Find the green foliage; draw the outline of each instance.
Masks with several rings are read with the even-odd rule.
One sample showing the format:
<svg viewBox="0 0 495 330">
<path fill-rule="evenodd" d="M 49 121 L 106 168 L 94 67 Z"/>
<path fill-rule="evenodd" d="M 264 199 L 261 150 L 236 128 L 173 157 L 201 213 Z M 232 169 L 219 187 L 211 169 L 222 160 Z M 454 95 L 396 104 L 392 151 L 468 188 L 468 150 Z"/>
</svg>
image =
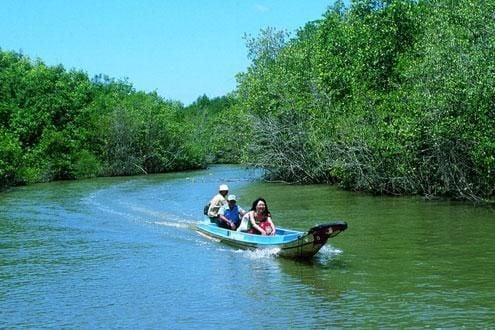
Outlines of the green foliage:
<svg viewBox="0 0 495 330">
<path fill-rule="evenodd" d="M 202 152 L 206 154 L 207 158 L 201 161 L 221 163 L 239 163 L 249 132 L 247 124 L 247 120 L 245 116 L 236 105 L 235 97 L 231 95 L 210 99 L 205 95 L 200 97 L 183 111 L 185 122 L 191 123 L 191 139 L 197 141 L 201 141 L 201 145 L 191 144 L 194 148 L 196 154 Z"/>
<path fill-rule="evenodd" d="M 281 42 L 281 33 L 263 30 L 258 39 L 247 43 L 253 61 L 246 73 L 239 75 L 238 106 L 241 112 L 248 114 L 254 136 L 243 158 L 251 165 L 267 168 L 271 178 L 296 182 L 337 182 L 349 189 L 391 194 L 421 194 L 428 197 L 443 196 L 474 200 L 486 200 L 493 197 L 495 186 L 495 154 L 494 77 L 495 5 L 489 2 L 470 1 L 456 2 L 449 1 L 356 0 L 346 9 L 340 1 L 325 13 L 322 20 L 309 23 L 292 39 Z"/>
<path fill-rule="evenodd" d="M 96 156 L 87 150 L 83 149 L 75 154 L 75 160 L 72 167 L 74 171 L 72 171 L 74 178 L 78 179 L 94 177 L 100 175 L 102 167 L 101 163 Z"/>
<path fill-rule="evenodd" d="M 493 199 L 495 188 L 495 22 L 495 3 L 487 1 L 413 0 L 353 0 L 348 8 L 339 0 L 317 21 L 309 22 L 293 35 L 271 28 L 263 29 L 257 37 L 245 36 L 251 65 L 246 71 L 237 75 L 238 87 L 232 94 L 211 99 L 204 95 L 186 108 L 179 103 L 161 99 L 156 93 L 137 92 L 127 81 L 117 81 L 105 76 L 97 76 L 90 80 L 84 72 L 66 71 L 62 66 L 48 67 L 40 61 L 33 62 L 18 53 L 0 52 L 0 186 L 58 179 L 67 179 L 105 175 L 129 175 L 205 167 L 210 162 L 236 162 L 266 168 L 270 179 L 314 183 L 337 183 L 348 189 L 384 194 L 420 194 L 427 197 L 445 196 L 476 201 Z"/>
<path fill-rule="evenodd" d="M 489 2 L 465 1 L 460 3 L 442 2 L 434 2 L 428 7 L 430 15 L 425 15 L 424 24 L 425 31 L 416 48 L 417 54 L 416 58 L 405 72 L 409 93 L 408 101 L 415 113 L 418 129 L 421 133 L 423 148 L 418 156 L 421 165 L 416 175 L 421 176 L 421 184 L 434 192 L 447 193 L 455 192 L 456 197 L 475 199 L 481 196 L 491 196 L 494 191 L 494 179 L 493 172 L 495 167 L 493 142 L 495 138 L 495 120 L 493 102 L 494 97 L 495 43 L 495 24 L 492 17 L 495 12 L 495 4 Z M 426 171 L 430 174 L 426 177 L 422 174 Z"/>
<path fill-rule="evenodd" d="M 44 167 L 42 167 L 43 172 L 42 176 L 45 181 L 69 179 L 73 179 L 72 168 L 73 161 L 72 160 L 73 155 L 76 148 L 75 141 L 71 139 L 64 132 L 46 129 L 44 132 L 40 142 L 37 146 L 38 151 L 44 158 Z"/>
<path fill-rule="evenodd" d="M 22 152 L 19 141 L 16 139 L 14 135 L 6 131 L 4 128 L 0 127 L 0 187 L 6 186 L 15 183 L 16 175 L 17 170 L 20 165 L 20 161 L 22 154 Z"/>
<path fill-rule="evenodd" d="M 205 148 L 196 137 L 196 129 L 191 122 L 184 122 L 183 107 L 180 103 L 163 100 L 155 93 L 136 92 L 129 82 L 115 80 L 105 76 L 97 76 L 90 80 L 85 73 L 77 71 L 67 71 L 61 66 L 49 67 L 39 60 L 33 62 L 20 54 L 0 51 L 0 158 L 0 187 L 17 184 L 81 178 L 102 175 L 127 175 L 160 172 L 205 167 Z"/>
</svg>

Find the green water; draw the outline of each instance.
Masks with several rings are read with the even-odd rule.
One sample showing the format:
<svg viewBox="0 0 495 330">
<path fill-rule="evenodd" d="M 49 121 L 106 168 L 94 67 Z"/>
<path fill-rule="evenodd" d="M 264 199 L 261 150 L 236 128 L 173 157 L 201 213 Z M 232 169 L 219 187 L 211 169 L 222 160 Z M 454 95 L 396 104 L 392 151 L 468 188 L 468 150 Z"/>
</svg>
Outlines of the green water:
<svg viewBox="0 0 495 330">
<path fill-rule="evenodd" d="M 217 166 L 203 171 L 140 177 L 101 179 L 46 184 L 20 188 L 0 195 L 0 328 L 237 328 L 301 329 L 330 328 L 494 328 L 495 321 L 495 214 L 493 210 L 468 204 L 407 198 L 376 197 L 343 191 L 324 185 L 291 185 L 256 182 L 257 173 L 232 166 Z M 198 236 L 193 227 L 202 217 L 202 207 L 220 183 L 225 181 L 239 197 L 241 206 L 249 209 L 251 201 L 260 196 L 266 198 L 275 222 L 280 226 L 304 230 L 315 224 L 335 220 L 348 221 L 349 229 L 329 242 L 310 262 L 299 262 L 278 258 L 270 253 L 241 251 Z"/>
<path fill-rule="evenodd" d="M 380 327 L 384 326 L 449 328 L 454 327 L 495 327 L 495 285 L 492 278 L 495 273 L 495 214 L 493 210 L 467 204 L 442 201 L 427 201 L 414 197 L 402 198 L 378 197 L 340 191 L 333 187 L 312 185 L 306 186 L 291 186 L 279 184 L 257 184 L 247 188 L 251 197 L 261 191 L 273 201 L 270 205 L 276 219 L 283 219 L 284 225 L 300 229 L 306 228 L 317 219 L 343 219 L 349 223 L 349 230 L 331 242 L 342 254 L 329 260 L 320 257 L 307 267 L 284 261 L 285 269 L 289 272 L 295 272 L 302 283 L 313 285 L 316 292 L 334 301 L 335 305 L 348 319 L 342 324 L 363 327 Z"/>
</svg>

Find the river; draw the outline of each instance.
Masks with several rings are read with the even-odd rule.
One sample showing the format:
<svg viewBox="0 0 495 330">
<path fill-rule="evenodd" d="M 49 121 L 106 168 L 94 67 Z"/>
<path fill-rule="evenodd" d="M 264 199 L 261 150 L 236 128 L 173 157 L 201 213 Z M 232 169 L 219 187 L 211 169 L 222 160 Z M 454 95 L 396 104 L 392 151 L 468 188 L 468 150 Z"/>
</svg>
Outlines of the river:
<svg viewBox="0 0 495 330">
<path fill-rule="evenodd" d="M 259 173 L 234 166 L 214 166 L 206 170 L 135 177 L 108 178 L 41 184 L 19 188 L 0 194 L 0 328 L 164 328 L 185 329 L 234 328 L 259 329 L 396 328 L 495 328 L 495 214 L 493 209 L 448 201 L 426 201 L 417 197 L 379 197 L 343 191 L 328 185 L 293 185 L 259 182 Z M 199 236 L 193 226 L 202 219 L 202 207 L 213 194 L 220 183 L 227 183 L 243 208 L 249 208 L 251 201 L 260 196 L 266 198 L 275 223 L 283 227 L 304 230 L 315 224 L 336 220 L 346 221 L 349 227 L 347 231 L 334 238 L 308 263 L 278 258 L 268 251 L 242 251 Z"/>
</svg>

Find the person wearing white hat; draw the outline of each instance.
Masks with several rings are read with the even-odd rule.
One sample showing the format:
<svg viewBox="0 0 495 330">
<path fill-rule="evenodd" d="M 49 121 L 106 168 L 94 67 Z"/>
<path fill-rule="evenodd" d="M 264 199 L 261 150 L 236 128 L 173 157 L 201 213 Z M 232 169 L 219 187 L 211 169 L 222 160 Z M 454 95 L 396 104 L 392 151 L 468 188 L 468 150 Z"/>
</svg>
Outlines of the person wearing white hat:
<svg viewBox="0 0 495 330">
<path fill-rule="evenodd" d="M 222 206 L 219 211 L 218 214 L 219 219 L 218 226 L 227 229 L 236 230 L 239 225 L 241 221 L 242 216 L 246 215 L 246 211 L 237 205 L 237 196 L 230 194 L 232 195 L 228 195 L 227 200 L 228 203 Z"/>
<path fill-rule="evenodd" d="M 218 214 L 219 210 L 223 205 L 227 204 L 227 201 L 225 197 L 228 194 L 229 188 L 226 184 L 221 184 L 219 187 L 218 192 L 212 199 L 209 204 L 207 214 L 210 219 L 211 222 L 217 222 L 218 220 Z"/>
</svg>

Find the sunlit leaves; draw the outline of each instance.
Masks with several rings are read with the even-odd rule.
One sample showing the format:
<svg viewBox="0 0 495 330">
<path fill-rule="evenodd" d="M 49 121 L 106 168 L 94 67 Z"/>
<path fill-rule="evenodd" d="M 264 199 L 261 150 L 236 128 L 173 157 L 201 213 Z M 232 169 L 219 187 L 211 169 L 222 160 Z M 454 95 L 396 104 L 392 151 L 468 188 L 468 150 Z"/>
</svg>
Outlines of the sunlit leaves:
<svg viewBox="0 0 495 330">
<path fill-rule="evenodd" d="M 0 51 L 0 139 L 2 143 L 0 157 L 0 188 L 12 184 L 87 177 L 99 175 L 123 175 L 149 173 L 200 167 L 204 165 L 205 156 L 201 148 L 195 148 L 200 142 L 194 140 L 194 133 L 190 123 L 185 123 L 179 112 L 183 108 L 180 103 L 162 100 L 156 93 L 136 92 L 130 83 L 100 75 L 90 80 L 85 72 L 67 71 L 61 66 L 47 66 L 40 60 L 32 61 L 20 54 Z"/>
<path fill-rule="evenodd" d="M 254 51 L 253 64 L 239 81 L 239 105 L 253 116 L 256 126 L 256 141 L 263 141 L 263 155 L 250 158 L 254 164 L 267 167 L 282 180 L 318 182 L 336 179 L 347 188 L 389 194 L 418 193 L 427 196 L 447 195 L 456 198 L 477 200 L 489 198 L 494 192 L 495 92 L 495 3 L 483 1 L 457 1 L 355 0 L 346 9 L 341 1 L 326 12 L 323 19 L 304 29 L 269 56 Z M 270 37 L 262 33 L 257 41 L 247 45 L 270 45 Z"/>
</svg>

